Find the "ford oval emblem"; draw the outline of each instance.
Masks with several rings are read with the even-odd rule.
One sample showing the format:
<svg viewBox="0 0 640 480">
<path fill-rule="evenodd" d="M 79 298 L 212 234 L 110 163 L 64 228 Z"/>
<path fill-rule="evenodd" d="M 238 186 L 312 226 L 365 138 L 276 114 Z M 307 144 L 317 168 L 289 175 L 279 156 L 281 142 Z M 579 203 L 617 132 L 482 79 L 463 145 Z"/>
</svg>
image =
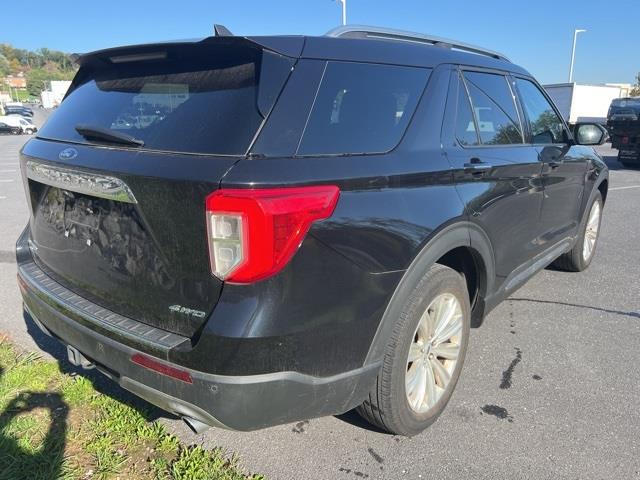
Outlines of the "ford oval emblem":
<svg viewBox="0 0 640 480">
<path fill-rule="evenodd" d="M 60 152 L 59 157 L 60 160 L 70 160 L 75 159 L 78 155 L 78 153 L 76 149 L 72 148 L 66 148 Z"/>
</svg>

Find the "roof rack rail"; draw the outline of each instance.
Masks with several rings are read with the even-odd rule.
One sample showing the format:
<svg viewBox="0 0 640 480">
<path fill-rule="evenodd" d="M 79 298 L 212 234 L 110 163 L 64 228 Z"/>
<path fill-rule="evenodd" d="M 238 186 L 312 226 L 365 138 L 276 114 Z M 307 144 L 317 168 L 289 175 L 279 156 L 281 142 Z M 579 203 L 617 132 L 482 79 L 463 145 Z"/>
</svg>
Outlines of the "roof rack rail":
<svg viewBox="0 0 640 480">
<path fill-rule="evenodd" d="M 449 39 L 435 36 L 401 30 L 392 29 L 381 27 L 357 25 L 348 25 L 335 28 L 326 33 L 326 36 L 334 37 L 388 39 L 408 42 L 423 43 L 469 52 L 511 62 L 504 54 L 480 47 Z"/>
</svg>

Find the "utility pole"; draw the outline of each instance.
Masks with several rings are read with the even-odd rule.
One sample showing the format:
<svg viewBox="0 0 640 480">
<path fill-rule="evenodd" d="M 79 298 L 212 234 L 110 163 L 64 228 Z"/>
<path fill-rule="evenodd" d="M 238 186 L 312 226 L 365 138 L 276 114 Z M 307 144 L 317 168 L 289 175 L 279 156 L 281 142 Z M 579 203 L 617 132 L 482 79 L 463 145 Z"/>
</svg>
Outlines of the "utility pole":
<svg viewBox="0 0 640 480">
<path fill-rule="evenodd" d="M 348 0 L 335 0 L 338 1 L 340 4 L 341 2 L 342 12 L 342 24 L 343 26 L 346 25 L 347 21 L 346 2 Z"/>
<path fill-rule="evenodd" d="M 588 31 L 585 29 L 574 29 L 573 43 L 571 59 L 569 75 L 569 83 L 573 83 L 573 73 L 574 69 L 575 53 L 576 47 L 577 37 L 579 33 L 582 33 Z"/>
</svg>

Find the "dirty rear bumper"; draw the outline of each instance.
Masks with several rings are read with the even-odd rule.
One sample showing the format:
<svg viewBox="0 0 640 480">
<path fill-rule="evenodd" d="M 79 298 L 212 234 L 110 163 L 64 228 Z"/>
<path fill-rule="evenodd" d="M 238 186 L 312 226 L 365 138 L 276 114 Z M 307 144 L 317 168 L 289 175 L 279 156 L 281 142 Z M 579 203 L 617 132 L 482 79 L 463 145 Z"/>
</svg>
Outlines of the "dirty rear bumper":
<svg viewBox="0 0 640 480">
<path fill-rule="evenodd" d="M 110 325 L 99 324 L 97 315 L 102 313 L 83 299 L 82 310 L 61 298 L 57 284 L 34 264 L 29 251 L 18 252 L 18 274 L 26 312 L 47 333 L 66 345 L 72 346 L 101 371 L 128 390 L 167 411 L 208 425 L 246 431 L 316 417 L 346 412 L 363 401 L 378 372 L 379 363 L 329 377 L 316 377 L 295 372 L 279 372 L 242 376 L 217 375 L 198 371 L 167 361 L 160 346 L 154 357 L 157 361 L 190 373 L 192 384 L 152 371 L 131 361 L 136 352 L 149 356 L 150 347 L 136 348 L 133 337 L 124 342 L 121 335 L 110 334 Z M 175 348 L 180 348 L 179 339 L 170 338 L 164 342 L 177 341 Z M 149 332 L 148 336 L 157 337 L 157 332 Z M 102 315 L 108 320 L 113 317 Z"/>
</svg>

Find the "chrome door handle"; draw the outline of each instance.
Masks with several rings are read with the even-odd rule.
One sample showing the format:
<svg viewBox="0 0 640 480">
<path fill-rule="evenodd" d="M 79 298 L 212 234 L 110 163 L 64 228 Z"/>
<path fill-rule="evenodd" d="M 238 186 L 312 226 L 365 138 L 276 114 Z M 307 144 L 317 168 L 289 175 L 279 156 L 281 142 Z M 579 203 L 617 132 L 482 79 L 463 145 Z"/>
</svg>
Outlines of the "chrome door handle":
<svg viewBox="0 0 640 480">
<path fill-rule="evenodd" d="M 465 173 L 470 173 L 476 175 L 480 175 L 486 173 L 492 169 L 492 165 L 488 163 L 482 161 L 476 158 L 472 158 L 469 162 L 464 164 L 464 169 Z"/>
</svg>

